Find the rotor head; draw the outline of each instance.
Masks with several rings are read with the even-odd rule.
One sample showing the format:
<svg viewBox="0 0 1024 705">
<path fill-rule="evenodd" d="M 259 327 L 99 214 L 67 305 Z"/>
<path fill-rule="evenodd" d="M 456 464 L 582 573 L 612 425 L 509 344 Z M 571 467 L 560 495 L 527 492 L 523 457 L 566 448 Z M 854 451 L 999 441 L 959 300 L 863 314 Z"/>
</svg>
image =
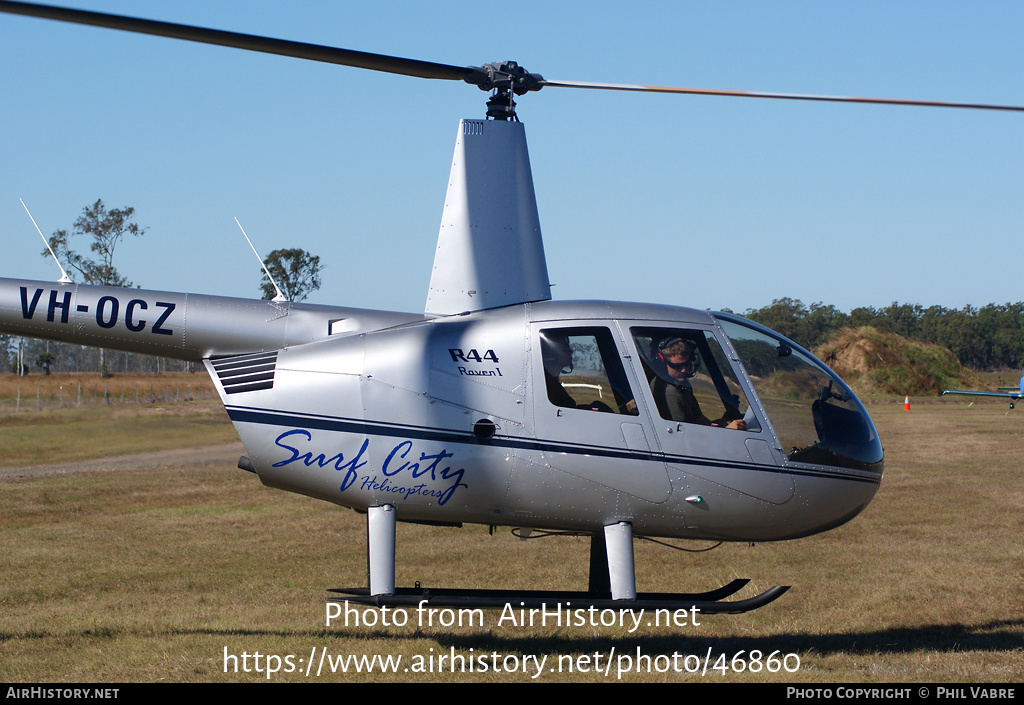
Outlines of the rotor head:
<svg viewBox="0 0 1024 705">
<path fill-rule="evenodd" d="M 487 117 L 498 120 L 516 119 L 514 95 L 523 95 L 531 91 L 539 91 L 543 86 L 543 77 L 539 74 L 530 73 L 513 60 L 512 61 L 495 62 L 472 68 L 470 73 L 464 78 L 466 82 L 477 86 L 482 90 L 492 91 L 492 95 L 487 104 Z"/>
</svg>

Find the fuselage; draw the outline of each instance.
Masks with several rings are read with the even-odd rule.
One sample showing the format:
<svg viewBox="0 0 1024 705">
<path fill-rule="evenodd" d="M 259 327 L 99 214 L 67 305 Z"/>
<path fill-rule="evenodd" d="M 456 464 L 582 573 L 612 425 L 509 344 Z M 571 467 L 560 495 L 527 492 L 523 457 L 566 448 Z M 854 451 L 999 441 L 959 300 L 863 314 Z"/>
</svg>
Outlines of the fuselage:
<svg viewBox="0 0 1024 705">
<path fill-rule="evenodd" d="M 359 509 L 391 503 L 401 520 L 508 525 L 586 531 L 628 520 L 637 534 L 734 540 L 775 540 L 815 533 L 852 519 L 870 500 L 879 486 L 882 468 L 881 446 L 862 406 L 845 390 L 845 408 L 830 415 L 814 408 L 822 387 L 840 386 L 821 366 L 805 400 L 785 388 L 782 400 L 763 402 L 717 317 L 702 311 L 600 302 L 523 304 L 485 312 L 424 320 L 378 331 L 280 350 L 274 360 L 251 361 L 274 373 L 259 389 L 224 394 L 225 403 L 263 483 Z M 718 365 L 726 365 L 748 425 L 742 431 L 663 418 L 654 399 L 642 344 L 660 331 L 696 333 L 721 347 Z M 573 398 L 572 406 L 552 398 L 543 360 L 542 333 L 570 334 L 574 347 L 575 367 L 560 377 Z M 814 426 L 851 422 L 856 428 L 821 439 Z M 804 433 L 799 449 L 785 449 L 783 443 Z M 809 365 L 793 371 L 803 381 Z M 785 427 L 776 430 L 770 408 Z M 714 392 L 701 402 L 713 407 Z"/>
<path fill-rule="evenodd" d="M 873 425 L 857 399 L 825 366 L 787 340 L 737 317 L 676 307 L 604 302 L 539 302 L 443 317 L 77 285 L 0 280 L 0 331 L 205 361 L 256 472 L 264 484 L 360 510 L 385 504 L 394 506 L 399 520 L 502 525 L 588 531 L 626 520 L 638 535 L 753 541 L 786 539 L 826 530 L 853 518 L 872 498 L 882 478 L 882 451 Z M 704 363 L 682 388 L 702 410 L 701 422 L 672 418 L 657 398 L 658 345 L 674 335 L 691 341 Z M 544 341 L 553 337 L 571 344 L 571 363 L 556 371 L 546 364 Z M 727 418 L 743 418 L 744 430 L 725 428 Z"/>
</svg>

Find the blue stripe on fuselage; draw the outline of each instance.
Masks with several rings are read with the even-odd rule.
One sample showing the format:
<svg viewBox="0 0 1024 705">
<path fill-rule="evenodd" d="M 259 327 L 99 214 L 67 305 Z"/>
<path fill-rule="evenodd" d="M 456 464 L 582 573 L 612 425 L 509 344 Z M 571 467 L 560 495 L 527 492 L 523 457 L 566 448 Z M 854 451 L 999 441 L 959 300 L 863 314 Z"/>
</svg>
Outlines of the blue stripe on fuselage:
<svg viewBox="0 0 1024 705">
<path fill-rule="evenodd" d="M 576 444 L 538 439 L 534 440 L 496 435 L 486 442 L 487 446 L 555 453 L 583 454 L 606 458 L 642 460 L 785 474 L 800 476 L 821 477 L 879 484 L 881 475 L 864 471 L 849 471 L 829 468 L 801 469 L 725 461 L 718 459 L 625 450 L 603 446 Z M 459 431 L 318 415 L 305 414 L 247 407 L 228 406 L 226 409 L 231 420 L 237 422 L 296 427 L 362 435 L 372 435 L 464 444 L 482 445 L 473 434 Z"/>
</svg>

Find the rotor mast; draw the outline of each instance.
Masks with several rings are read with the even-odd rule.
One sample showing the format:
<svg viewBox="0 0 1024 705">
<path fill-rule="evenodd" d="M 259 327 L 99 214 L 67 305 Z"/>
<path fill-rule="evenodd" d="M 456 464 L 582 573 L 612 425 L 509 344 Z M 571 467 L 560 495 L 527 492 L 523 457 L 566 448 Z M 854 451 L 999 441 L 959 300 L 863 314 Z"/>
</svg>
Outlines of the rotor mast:
<svg viewBox="0 0 1024 705">
<path fill-rule="evenodd" d="M 524 127 L 515 117 L 512 103 L 504 117 L 491 120 L 464 120 L 460 122 L 432 270 L 425 311 L 429 315 L 449 315 L 551 299 L 551 294 Z"/>
<path fill-rule="evenodd" d="M 551 299 L 551 293 L 524 128 L 516 116 L 514 96 L 541 89 L 544 78 L 528 72 L 512 60 L 473 68 L 464 80 L 490 93 L 485 120 L 460 120 L 425 310 L 428 315 L 450 315 Z"/>
</svg>

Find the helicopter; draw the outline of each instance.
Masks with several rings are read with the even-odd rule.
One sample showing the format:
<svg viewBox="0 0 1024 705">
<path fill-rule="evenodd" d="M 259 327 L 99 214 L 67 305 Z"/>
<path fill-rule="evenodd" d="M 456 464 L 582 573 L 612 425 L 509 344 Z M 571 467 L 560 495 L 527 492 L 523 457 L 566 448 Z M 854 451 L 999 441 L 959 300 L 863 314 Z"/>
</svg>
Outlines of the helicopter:
<svg viewBox="0 0 1024 705">
<path fill-rule="evenodd" d="M 725 91 L 549 80 L 510 61 L 462 67 L 93 12 L 3 1 L 0 11 L 226 46 L 426 79 L 468 82 L 489 93 L 484 117 L 460 121 L 425 310 L 415 313 L 15 279 L 0 279 L 0 331 L 204 363 L 247 451 L 238 464 L 267 486 L 314 497 L 367 514 L 368 586 L 335 590 L 339 598 L 371 605 L 496 606 L 571 601 L 576 607 L 697 608 L 705 612 L 743 612 L 771 603 L 788 589 L 779 585 L 749 599 L 729 600 L 747 583 L 741 579 L 703 593 L 637 593 L 632 544 L 639 537 L 748 542 L 796 539 L 838 527 L 862 512 L 880 487 L 884 466 L 883 448 L 870 416 L 850 388 L 811 353 L 775 332 L 730 313 L 621 302 L 552 300 L 524 128 L 515 113 L 516 99 L 546 88 L 723 95 L 801 101 L 888 103 L 976 109 L 1023 110 L 1011 106 Z M 394 585 L 398 521 L 457 527 L 465 523 L 578 533 L 591 537 L 589 586 L 577 592 L 405 588 Z"/>
<path fill-rule="evenodd" d="M 942 394 L 990 397 L 1009 399 L 1009 409 L 1014 409 L 1017 402 L 1024 397 L 1024 372 L 1023 372 L 1018 386 L 1011 387 L 1007 386 L 999 386 L 996 391 L 974 390 L 950 389 L 944 390 Z"/>
</svg>

